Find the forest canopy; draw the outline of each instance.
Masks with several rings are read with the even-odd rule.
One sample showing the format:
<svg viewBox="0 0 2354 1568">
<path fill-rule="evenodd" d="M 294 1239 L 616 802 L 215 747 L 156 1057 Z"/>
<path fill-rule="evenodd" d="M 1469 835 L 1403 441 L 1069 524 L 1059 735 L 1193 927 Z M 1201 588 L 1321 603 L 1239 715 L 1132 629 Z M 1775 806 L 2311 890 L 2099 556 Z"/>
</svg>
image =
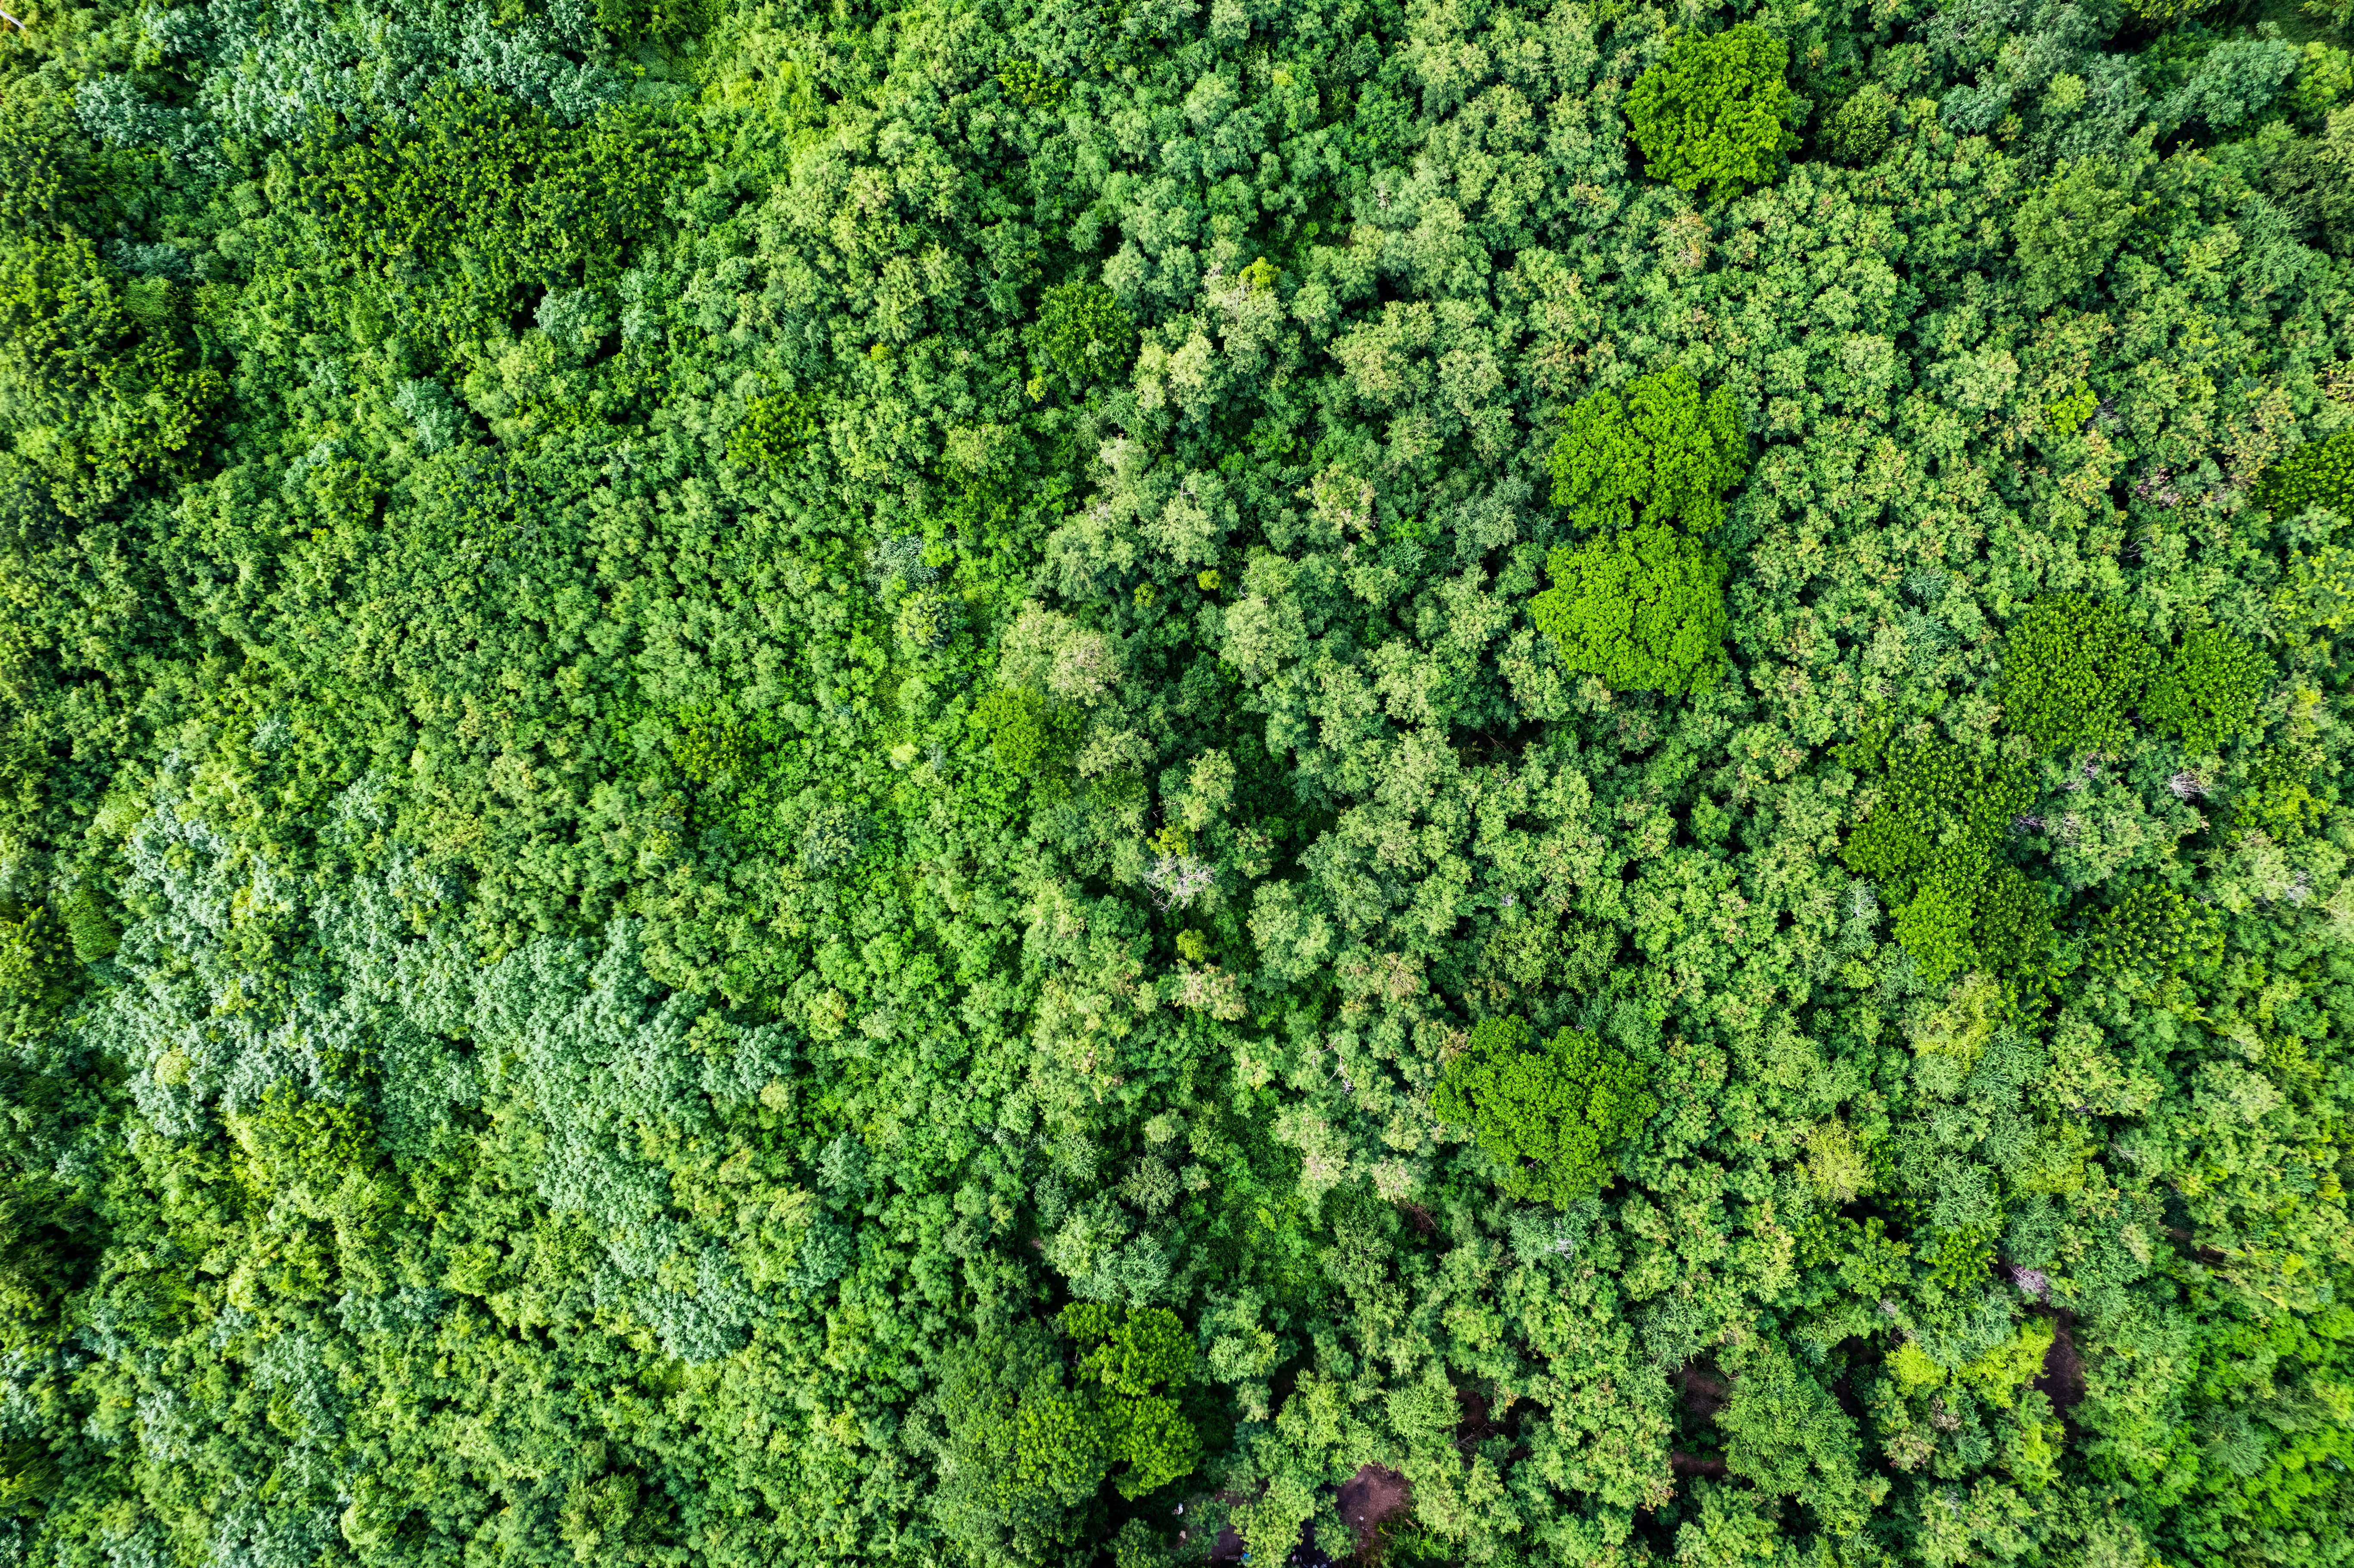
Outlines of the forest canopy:
<svg viewBox="0 0 2354 1568">
<path fill-rule="evenodd" d="M 2354 1568 L 2354 15 L 2341 0 L 12 0 L 0 21 L 0 1564 L 43 1568 L 1155 1567 L 1243 1562 L 1689 1568 Z"/>
</svg>

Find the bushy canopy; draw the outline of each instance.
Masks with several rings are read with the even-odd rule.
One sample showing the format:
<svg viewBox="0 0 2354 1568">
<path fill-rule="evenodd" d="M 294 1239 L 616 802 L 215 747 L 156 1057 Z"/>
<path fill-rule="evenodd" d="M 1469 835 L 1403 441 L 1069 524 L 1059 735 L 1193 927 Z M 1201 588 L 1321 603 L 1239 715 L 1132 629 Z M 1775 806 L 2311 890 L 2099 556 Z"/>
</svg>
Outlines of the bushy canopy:
<svg viewBox="0 0 2354 1568">
<path fill-rule="evenodd" d="M 1789 53 L 1784 40 L 1759 25 L 1744 22 L 1717 33 L 1686 32 L 1675 37 L 1665 57 L 1635 80 L 1626 99 L 1628 118 L 1649 175 L 1688 191 L 1707 185 L 1714 200 L 1729 199 L 1751 185 L 1769 183 L 1783 166 L 1783 155 L 1799 142 L 1789 127 L 1798 114 L 1786 79 Z"/>
<path fill-rule="evenodd" d="M 2354 1221 L 2348 1210 L 2354 967 L 2354 124 L 2344 5 L 2245 15 L 2079 5 L 1173 4 L 13 0 L 0 28 L 0 1568 L 1140 1567 L 1319 1557 L 1404 1564 L 2354 1568 Z"/>
</svg>

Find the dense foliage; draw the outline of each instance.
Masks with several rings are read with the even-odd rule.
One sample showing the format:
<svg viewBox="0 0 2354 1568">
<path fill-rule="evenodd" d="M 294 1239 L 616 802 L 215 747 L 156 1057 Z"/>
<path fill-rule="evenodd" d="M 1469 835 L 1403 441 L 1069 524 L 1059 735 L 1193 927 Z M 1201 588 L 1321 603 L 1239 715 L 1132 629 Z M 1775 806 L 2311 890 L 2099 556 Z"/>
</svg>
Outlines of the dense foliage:
<svg viewBox="0 0 2354 1568">
<path fill-rule="evenodd" d="M 2224 12 L 2191 1 L 1371 0 L 808 5 L 798 0 L 14 0 L 0 25 L 0 1563 L 52 1565 L 1151 1564 L 1327 1556 L 1425 1563 L 2289 1568 L 2353 1562 L 2354 689 L 2354 64 L 2338 0 Z"/>
</svg>

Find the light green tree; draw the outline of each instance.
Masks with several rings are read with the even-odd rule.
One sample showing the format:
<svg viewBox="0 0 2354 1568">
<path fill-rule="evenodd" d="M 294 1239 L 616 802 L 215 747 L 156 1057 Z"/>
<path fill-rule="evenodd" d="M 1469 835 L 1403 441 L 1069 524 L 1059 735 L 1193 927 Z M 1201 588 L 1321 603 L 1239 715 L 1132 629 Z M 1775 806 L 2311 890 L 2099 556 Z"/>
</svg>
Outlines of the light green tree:
<svg viewBox="0 0 2354 1568">
<path fill-rule="evenodd" d="M 1482 1148 L 1502 1166 L 1501 1188 L 1514 1196 L 1562 1205 L 1596 1192 L 1611 1178 L 1614 1154 L 1658 1109 L 1640 1066 L 1622 1051 L 1585 1032 L 1564 1028 L 1540 1050 L 1526 1022 L 1515 1015 L 1486 1020 L 1474 1028 L 1467 1049 L 1447 1062 L 1431 1104 L 1439 1119 L 1472 1128 Z"/>
<path fill-rule="evenodd" d="M 1797 116 L 1796 99 L 1784 80 L 1788 54 L 1783 42 L 1755 23 L 1744 23 L 1713 36 L 1685 32 L 1673 42 L 1667 58 L 1639 76 L 1628 96 L 1628 117 L 1649 173 L 1685 190 L 1709 185 L 1713 200 L 1736 196 L 1745 185 L 1772 183 L 1798 141 L 1791 127 Z"/>
<path fill-rule="evenodd" d="M 1568 669 L 1597 676 L 1614 689 L 1689 693 L 1713 676 L 1728 626 L 1721 592 L 1725 570 L 1723 559 L 1702 544 L 1660 524 L 1647 524 L 1553 551 L 1547 562 L 1553 586 L 1535 596 L 1530 608 L 1535 627 L 1553 640 Z"/>
</svg>

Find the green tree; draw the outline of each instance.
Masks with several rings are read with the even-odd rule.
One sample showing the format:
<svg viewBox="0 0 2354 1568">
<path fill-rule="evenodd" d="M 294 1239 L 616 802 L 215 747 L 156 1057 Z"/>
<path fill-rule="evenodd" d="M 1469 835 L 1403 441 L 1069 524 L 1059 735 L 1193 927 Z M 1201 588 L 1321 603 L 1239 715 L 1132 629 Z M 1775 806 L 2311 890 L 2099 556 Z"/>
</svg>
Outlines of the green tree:
<svg viewBox="0 0 2354 1568">
<path fill-rule="evenodd" d="M 1714 200 L 1729 199 L 1747 185 L 1771 183 L 1784 166 L 1784 155 L 1799 142 L 1794 132 L 1796 100 L 1785 79 L 1788 54 L 1782 41 L 1755 23 L 1743 23 L 1717 35 L 1683 33 L 1675 39 L 1664 59 L 1641 74 L 1628 92 L 1627 113 L 1649 173 L 1688 191 L 1708 184 Z"/>
<path fill-rule="evenodd" d="M 1546 567 L 1553 583 L 1532 599 L 1531 617 L 1538 630 L 1553 640 L 1568 669 L 1597 676 L 1614 689 L 1687 693 L 1710 681 L 1720 663 L 1727 625 L 1722 589 L 1725 568 L 1722 558 L 1702 543 L 1658 524 L 1646 524 L 1553 551 Z"/>
<path fill-rule="evenodd" d="M 1894 904 L 1894 934 L 1925 981 L 1935 987 L 1978 961 L 1982 935 L 2008 954 L 2031 938 L 2024 889 L 1995 867 L 1995 849 L 2031 798 L 2026 781 L 2015 768 L 1974 758 L 1948 742 L 1933 740 L 1896 746 L 1869 813 L 1850 835 L 1840 853 L 1850 869 L 1876 880 Z"/>
<path fill-rule="evenodd" d="M 220 377 L 188 351 L 183 329 L 185 293 L 167 279 L 128 280 L 101 260 L 94 245 L 76 233 L 49 239 L 0 234 L 0 439 L 18 461 L 45 478 L 58 506 L 70 514 L 85 513 L 111 500 L 192 441 L 223 392 Z"/>
<path fill-rule="evenodd" d="M 2094 154 L 2060 164 L 2050 177 L 2020 204 L 2011 221 L 2020 274 L 2031 304 L 2038 309 L 2079 297 L 2097 283 L 2124 241 L 2136 217 L 2139 164 Z"/>
<path fill-rule="evenodd" d="M 2187 750 L 2211 753 L 2229 740 L 2260 727 L 2256 709 L 2272 682 L 2274 668 L 2263 652 L 2245 640 L 2217 627 L 2190 630 L 2163 662 L 2149 686 L 2145 714 L 2152 722 L 2179 733 Z"/>
<path fill-rule="evenodd" d="M 2093 919 L 2090 934 L 2091 963 L 2098 972 L 2119 978 L 2139 977 L 2162 979 L 2212 962 L 2222 951 L 2222 932 L 2216 914 L 2177 889 L 2143 878 L 2124 888 L 2119 897 Z"/>
<path fill-rule="evenodd" d="M 1133 320 L 1121 309 L 1111 291 L 1098 283 L 1077 281 L 1048 288 L 1042 298 L 1037 317 L 1026 332 L 1034 372 L 1030 386 L 1033 397 L 1042 396 L 1050 374 L 1076 393 L 1093 384 L 1115 381 L 1128 371 L 1137 354 L 1137 331 Z"/>
<path fill-rule="evenodd" d="M 1575 406 L 1549 456 L 1553 501 L 1580 529 L 1616 529 L 1639 522 L 1658 524 L 1678 521 L 1695 535 L 1717 526 L 1724 518 L 1723 494 L 1738 483 L 1747 465 L 1746 442 L 1731 392 L 1723 387 L 1706 395 L 1689 370 L 1677 366 L 1635 379 L 1623 397 L 1614 390 L 1596 389 Z"/>
<path fill-rule="evenodd" d="M 1893 142 L 1896 100 L 1877 81 L 1864 84 L 1842 101 L 1828 119 L 1823 131 L 1824 146 L 1837 157 L 1856 164 L 1868 164 L 1877 160 Z"/>
<path fill-rule="evenodd" d="M 2354 517 L 2354 428 L 2348 428 L 2323 440 L 2304 443 L 2267 468 L 2258 481 L 2254 493 L 2259 503 L 2278 514 L 2288 517 L 2312 508 L 2323 508 L 2343 517 Z"/>
<path fill-rule="evenodd" d="M 1885 1478 L 1866 1477 L 1860 1464 L 1854 1425 L 1819 1380 L 1800 1367 L 1787 1351 L 1773 1340 L 1758 1339 L 1726 1358 L 1734 1376 L 1731 1397 L 1717 1419 L 1724 1434 L 1724 1467 L 1767 1493 L 1795 1497 L 1807 1506 L 1829 1532 L 1845 1536 L 1860 1532 L 1889 1489 Z"/>
<path fill-rule="evenodd" d="M 2115 751 L 2125 745 L 2130 731 L 2129 719 L 2158 668 L 2158 655 L 2115 601 L 2076 593 L 2040 597 L 2022 610 L 2005 641 L 2001 690 L 2005 724 L 2049 752 Z"/>
<path fill-rule="evenodd" d="M 1501 1188 L 1515 1197 L 1563 1205 L 1597 1191 L 1612 1176 L 1614 1154 L 1658 1109 L 1640 1066 L 1627 1054 L 1587 1033 L 1564 1028 L 1538 1051 L 1528 1023 L 1515 1015 L 1485 1020 L 1474 1028 L 1465 1049 L 1447 1062 L 1431 1104 L 1439 1119 L 1473 1128 L 1481 1147 L 1502 1166 Z"/>
</svg>

